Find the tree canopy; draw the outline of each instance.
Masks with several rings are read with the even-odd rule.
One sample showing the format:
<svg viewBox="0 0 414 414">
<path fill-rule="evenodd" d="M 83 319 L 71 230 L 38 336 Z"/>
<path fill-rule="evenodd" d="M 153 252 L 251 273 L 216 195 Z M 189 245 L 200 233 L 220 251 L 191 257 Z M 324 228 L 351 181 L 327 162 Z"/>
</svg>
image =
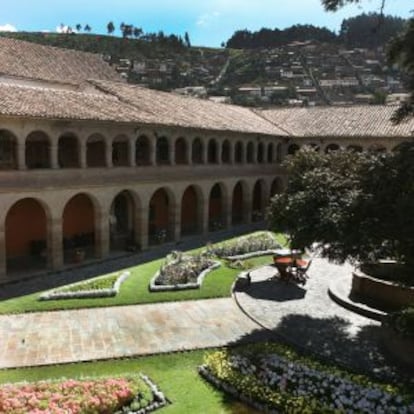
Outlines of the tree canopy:
<svg viewBox="0 0 414 414">
<path fill-rule="evenodd" d="M 395 258 L 412 265 L 414 261 L 414 165 L 414 143 L 401 145 L 394 153 L 356 153 L 348 151 L 334 151 L 327 154 L 319 153 L 310 148 L 304 148 L 285 162 L 289 175 L 289 184 L 286 192 L 273 197 L 269 210 L 269 220 L 273 228 L 290 234 L 292 246 L 303 249 L 310 246 L 315 242 L 321 245 L 323 256 L 339 262 L 349 259 L 363 261 L 389 257 Z"/>
</svg>

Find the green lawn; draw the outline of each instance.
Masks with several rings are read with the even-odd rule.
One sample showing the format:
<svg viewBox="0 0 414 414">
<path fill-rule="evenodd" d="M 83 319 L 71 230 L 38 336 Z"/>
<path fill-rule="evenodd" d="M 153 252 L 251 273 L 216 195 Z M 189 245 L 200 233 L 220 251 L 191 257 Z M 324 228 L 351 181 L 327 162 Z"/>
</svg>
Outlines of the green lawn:
<svg viewBox="0 0 414 414">
<path fill-rule="evenodd" d="M 149 282 L 165 259 L 161 259 L 130 268 L 131 275 L 122 285 L 119 293 L 116 297 L 104 298 L 82 299 L 68 299 L 60 300 L 40 301 L 36 300 L 41 292 L 7 300 L 0 302 L 0 314 L 19 313 L 38 311 L 84 308 L 113 306 L 174 301 L 220 297 L 228 297 L 231 293 L 231 286 L 240 270 L 230 269 L 224 265 L 208 274 L 203 283 L 202 287 L 199 289 L 169 292 L 149 292 L 148 288 Z M 255 266 L 271 263 L 271 256 L 264 256 L 248 260 Z"/>
<path fill-rule="evenodd" d="M 179 414 L 194 413 L 217 414 L 236 413 L 241 414 L 254 413 L 256 412 L 233 400 L 214 388 L 203 380 L 197 372 L 197 366 L 202 363 L 204 351 L 192 351 L 194 352 L 169 354 L 132 359 L 52 366 L 6 370 L 0 370 L 0 383 L 59 379 L 63 377 L 77 379 L 84 377 L 118 376 L 141 372 L 149 376 L 161 389 L 172 404 L 157 411 L 161 414 Z"/>
</svg>

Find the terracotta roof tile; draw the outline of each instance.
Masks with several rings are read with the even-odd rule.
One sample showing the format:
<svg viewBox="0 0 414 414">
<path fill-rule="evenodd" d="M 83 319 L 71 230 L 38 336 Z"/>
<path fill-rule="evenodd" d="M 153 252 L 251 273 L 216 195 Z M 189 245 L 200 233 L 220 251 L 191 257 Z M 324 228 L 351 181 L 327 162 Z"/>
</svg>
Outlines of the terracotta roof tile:
<svg viewBox="0 0 414 414">
<path fill-rule="evenodd" d="M 0 73 L 11 76 L 64 83 L 73 84 L 77 85 L 91 78 L 118 81 L 120 80 L 120 76 L 109 64 L 104 61 L 100 55 L 55 47 L 40 45 L 32 42 L 28 42 L 4 37 L 0 37 Z"/>
<path fill-rule="evenodd" d="M 414 117 L 408 121 L 395 125 L 389 120 L 396 108 L 395 106 L 372 106 L 328 107 L 300 108 L 284 108 L 271 110 L 255 111 L 259 114 L 277 126 L 282 126 L 288 130 L 291 135 L 299 137 L 361 137 L 365 136 L 382 137 L 398 137 L 413 136 L 414 130 Z"/>
<path fill-rule="evenodd" d="M 138 86 L 104 81 L 90 81 L 101 90 L 116 96 L 121 100 L 135 107 L 138 115 L 143 114 L 152 116 L 152 122 L 158 124 L 222 131 L 231 131 L 286 136 L 287 134 L 283 129 L 273 125 L 247 108 L 233 105 L 222 104 L 200 99 L 156 91 Z"/>
</svg>

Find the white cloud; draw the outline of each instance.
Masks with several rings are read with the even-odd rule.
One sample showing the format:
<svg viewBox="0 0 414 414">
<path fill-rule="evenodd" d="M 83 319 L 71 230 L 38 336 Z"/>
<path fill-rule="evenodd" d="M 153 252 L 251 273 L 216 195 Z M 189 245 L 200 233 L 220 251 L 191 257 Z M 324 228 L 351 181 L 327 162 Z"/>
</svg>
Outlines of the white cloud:
<svg viewBox="0 0 414 414">
<path fill-rule="evenodd" d="M 73 28 L 69 26 L 61 24 L 62 25 L 57 26 L 56 28 L 56 32 L 59 33 L 76 33 L 77 31 Z"/>
<path fill-rule="evenodd" d="M 0 31 L 11 32 L 16 32 L 17 30 L 17 28 L 13 25 L 8 23 L 4 25 L 0 25 Z"/>
<path fill-rule="evenodd" d="M 196 25 L 201 27 L 205 27 L 209 26 L 212 22 L 214 20 L 220 16 L 220 13 L 216 11 L 215 11 L 211 13 L 206 13 L 199 16 L 196 22 Z"/>
</svg>

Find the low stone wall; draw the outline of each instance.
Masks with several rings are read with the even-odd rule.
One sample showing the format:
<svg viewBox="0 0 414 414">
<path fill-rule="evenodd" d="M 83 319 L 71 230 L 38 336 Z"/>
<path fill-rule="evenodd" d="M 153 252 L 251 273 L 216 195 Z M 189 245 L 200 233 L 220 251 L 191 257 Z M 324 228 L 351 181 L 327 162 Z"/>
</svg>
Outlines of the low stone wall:
<svg viewBox="0 0 414 414">
<path fill-rule="evenodd" d="M 414 303 L 414 287 L 400 285 L 395 282 L 390 282 L 367 275 L 358 270 L 353 273 L 351 294 L 366 300 L 380 309 L 391 310 L 397 310 Z"/>
</svg>

